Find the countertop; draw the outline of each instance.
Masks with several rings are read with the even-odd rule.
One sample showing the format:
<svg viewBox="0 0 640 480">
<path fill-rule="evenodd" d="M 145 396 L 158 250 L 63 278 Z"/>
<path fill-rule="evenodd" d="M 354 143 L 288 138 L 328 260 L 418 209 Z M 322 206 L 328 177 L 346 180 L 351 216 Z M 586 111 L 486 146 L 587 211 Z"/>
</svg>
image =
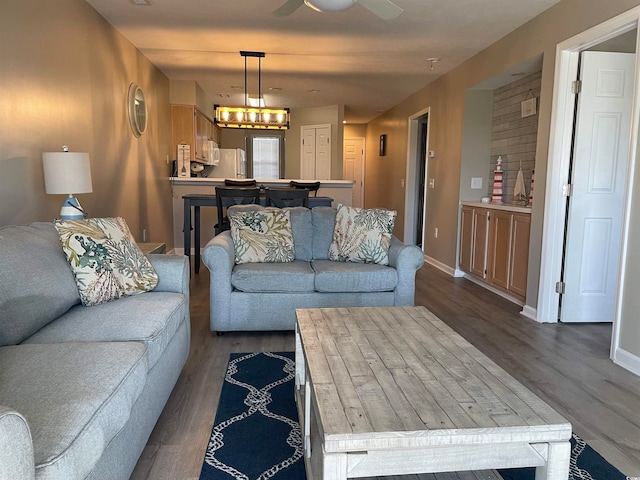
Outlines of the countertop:
<svg viewBox="0 0 640 480">
<path fill-rule="evenodd" d="M 170 177 L 170 182 L 175 185 L 220 185 L 224 184 L 224 178 L 206 177 Z M 293 180 L 304 182 L 315 182 L 319 180 L 283 179 L 256 179 L 257 185 L 272 186 L 288 186 L 290 181 Z M 352 188 L 355 182 L 352 180 L 320 180 L 322 188 Z"/>
<path fill-rule="evenodd" d="M 526 213 L 530 214 L 532 209 L 528 206 L 523 206 L 510 204 L 500 203 L 487 203 L 468 201 L 462 201 L 460 205 L 466 206 L 470 206 L 478 208 L 484 208 L 491 209 L 502 210 L 521 213 Z"/>
</svg>

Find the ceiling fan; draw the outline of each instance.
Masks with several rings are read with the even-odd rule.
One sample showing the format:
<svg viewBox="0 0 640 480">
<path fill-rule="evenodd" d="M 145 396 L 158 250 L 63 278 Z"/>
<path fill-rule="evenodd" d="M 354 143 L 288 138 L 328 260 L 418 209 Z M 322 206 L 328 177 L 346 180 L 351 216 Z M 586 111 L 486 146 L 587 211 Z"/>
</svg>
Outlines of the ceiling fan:
<svg viewBox="0 0 640 480">
<path fill-rule="evenodd" d="M 287 0 L 281 7 L 274 11 L 272 15 L 278 17 L 289 16 L 303 4 L 319 12 L 336 12 L 345 10 L 351 7 L 357 3 L 366 8 L 379 17 L 384 20 L 388 20 L 398 17 L 404 10 L 389 0 Z"/>
</svg>

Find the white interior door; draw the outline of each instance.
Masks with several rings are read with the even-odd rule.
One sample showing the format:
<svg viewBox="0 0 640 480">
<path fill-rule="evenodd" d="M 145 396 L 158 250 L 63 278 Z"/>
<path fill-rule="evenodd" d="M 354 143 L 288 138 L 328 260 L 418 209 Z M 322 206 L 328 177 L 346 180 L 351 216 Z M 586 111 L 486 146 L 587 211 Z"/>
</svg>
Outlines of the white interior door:
<svg viewBox="0 0 640 480">
<path fill-rule="evenodd" d="M 316 128 L 316 158 L 315 179 L 320 180 L 327 180 L 331 179 L 331 130 L 330 126 Z"/>
<path fill-rule="evenodd" d="M 561 322 L 612 322 L 614 317 L 619 265 L 621 227 L 625 194 L 625 187 L 633 94 L 635 54 L 600 52 L 582 52 L 581 57 L 581 74 L 582 88 L 578 98 L 574 151 L 571 180 L 572 186 L 567 222 L 564 273 L 565 292 L 562 296 L 560 318 Z"/>
<path fill-rule="evenodd" d="M 301 155 L 300 178 L 304 180 L 326 180 L 331 179 L 331 125 L 310 125 L 301 127 Z"/>
<path fill-rule="evenodd" d="M 344 140 L 343 153 L 343 161 L 344 165 L 343 172 L 343 178 L 346 180 L 353 180 L 354 184 L 352 190 L 352 201 L 351 205 L 354 207 L 363 208 L 364 158 L 364 152 L 365 138 L 349 138 Z"/>
<path fill-rule="evenodd" d="M 302 136 L 301 156 L 300 177 L 302 179 L 315 179 L 316 146 L 315 139 L 316 139 L 315 128 L 301 126 Z"/>
</svg>

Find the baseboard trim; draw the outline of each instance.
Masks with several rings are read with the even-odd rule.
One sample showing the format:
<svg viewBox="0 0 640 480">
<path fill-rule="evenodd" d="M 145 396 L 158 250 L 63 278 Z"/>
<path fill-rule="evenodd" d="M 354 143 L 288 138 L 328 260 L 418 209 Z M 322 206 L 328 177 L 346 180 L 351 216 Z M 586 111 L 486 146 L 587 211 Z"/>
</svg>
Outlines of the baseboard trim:
<svg viewBox="0 0 640 480">
<path fill-rule="evenodd" d="M 438 269 L 451 276 L 456 276 L 455 274 L 455 270 L 447 265 L 433 258 L 426 255 L 424 257 L 425 263 L 426 263 Z"/>
<path fill-rule="evenodd" d="M 636 375 L 640 376 L 640 357 L 629 352 L 623 349 L 618 347 L 614 352 L 613 359 L 612 357 L 613 362 L 631 372 Z"/>
<path fill-rule="evenodd" d="M 535 321 L 538 322 L 537 315 L 537 309 L 532 307 L 528 305 L 524 305 L 523 310 L 519 313 L 525 317 Z"/>
<path fill-rule="evenodd" d="M 506 293 L 501 290 L 496 288 L 489 284 L 465 272 L 464 278 L 471 281 L 495 294 L 496 294 L 522 307 L 524 306 L 524 302 L 521 300 Z"/>
</svg>

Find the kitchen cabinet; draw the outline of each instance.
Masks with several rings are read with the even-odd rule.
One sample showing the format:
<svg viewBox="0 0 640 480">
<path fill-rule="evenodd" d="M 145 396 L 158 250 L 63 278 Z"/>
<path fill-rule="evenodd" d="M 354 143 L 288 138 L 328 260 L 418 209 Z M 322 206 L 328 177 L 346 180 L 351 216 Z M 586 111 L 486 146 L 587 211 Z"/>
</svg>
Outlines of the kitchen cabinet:
<svg viewBox="0 0 640 480">
<path fill-rule="evenodd" d="M 489 230 L 489 210 L 480 208 L 462 207 L 462 214 L 461 235 L 460 254 L 460 268 L 481 278 L 486 278 L 487 268 L 487 246 Z"/>
<path fill-rule="evenodd" d="M 511 212 L 495 210 L 490 217 L 490 236 L 488 246 L 489 269 L 488 283 L 507 289 L 509 284 L 509 265 L 511 254 L 510 248 L 512 221 L 513 214 Z"/>
<path fill-rule="evenodd" d="M 503 208 L 495 208 L 484 206 L 463 205 L 461 212 L 459 262 L 460 269 L 520 300 L 524 300 L 526 295 L 530 226 L 530 214 L 521 207 L 517 211 L 510 210 L 508 206 L 500 206 Z"/>
<path fill-rule="evenodd" d="M 530 224 L 531 218 L 530 214 L 524 214 L 514 213 L 513 217 L 511 241 L 511 259 L 508 290 L 523 298 L 526 297 L 530 231 Z"/>
<path fill-rule="evenodd" d="M 474 208 L 463 206 L 461 210 L 460 244 L 459 257 L 459 265 L 462 270 L 471 273 L 473 234 L 473 218 Z"/>
<path fill-rule="evenodd" d="M 171 105 L 172 132 L 172 143 L 175 149 L 178 144 L 185 143 L 190 145 L 190 161 L 199 160 L 205 161 L 208 151 L 208 142 L 211 140 L 219 144 L 219 130 L 210 118 L 193 105 Z"/>
</svg>

